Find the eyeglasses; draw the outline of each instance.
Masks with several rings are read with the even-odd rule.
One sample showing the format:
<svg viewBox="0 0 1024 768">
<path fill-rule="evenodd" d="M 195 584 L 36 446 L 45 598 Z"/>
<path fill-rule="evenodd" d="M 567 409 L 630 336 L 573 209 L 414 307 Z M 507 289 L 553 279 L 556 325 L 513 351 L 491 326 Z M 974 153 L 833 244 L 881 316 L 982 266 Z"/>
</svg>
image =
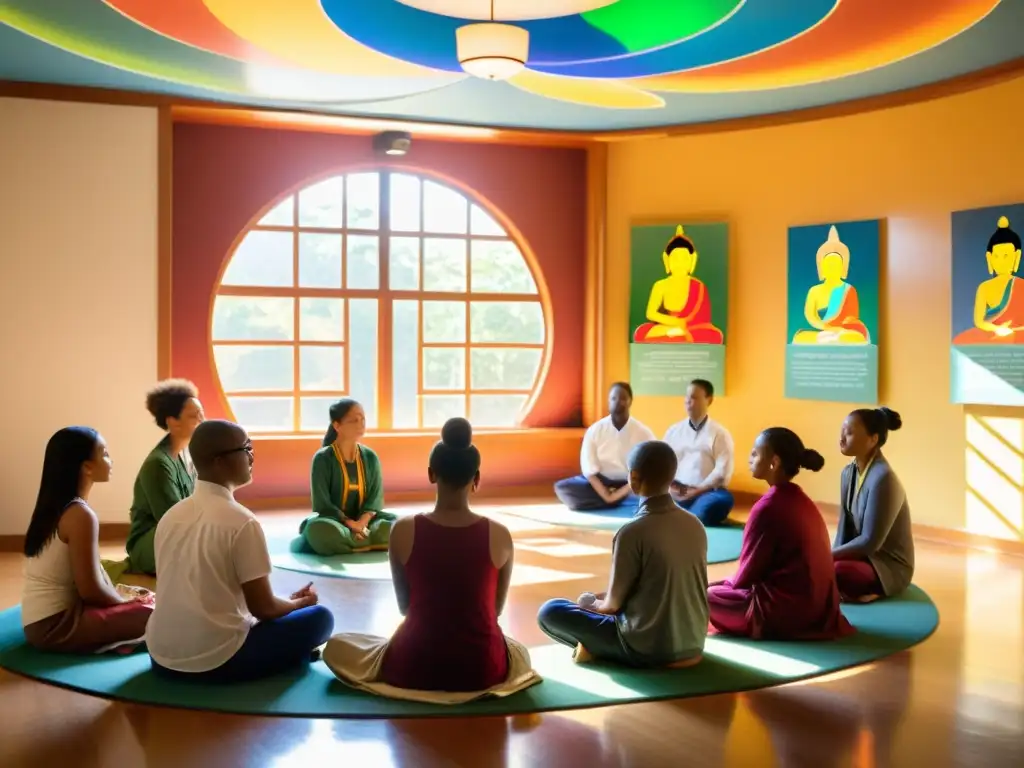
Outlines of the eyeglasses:
<svg viewBox="0 0 1024 768">
<path fill-rule="evenodd" d="M 234 453 L 243 451 L 249 454 L 250 456 L 254 455 L 254 448 L 251 441 L 248 441 L 241 446 L 222 451 L 214 455 L 215 458 L 229 455 Z"/>
</svg>

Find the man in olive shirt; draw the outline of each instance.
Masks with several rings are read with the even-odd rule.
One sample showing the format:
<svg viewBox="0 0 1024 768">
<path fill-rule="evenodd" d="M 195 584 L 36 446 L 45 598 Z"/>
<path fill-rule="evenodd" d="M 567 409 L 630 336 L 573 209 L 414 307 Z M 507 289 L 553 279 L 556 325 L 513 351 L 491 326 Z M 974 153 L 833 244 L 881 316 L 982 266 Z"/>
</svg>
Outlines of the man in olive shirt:
<svg viewBox="0 0 1024 768">
<path fill-rule="evenodd" d="M 583 594 L 577 604 L 565 599 L 550 600 L 541 608 L 537 619 L 541 629 L 556 641 L 576 649 L 574 657 L 580 663 L 596 658 L 642 667 L 695 664 L 702 656 L 708 625 L 707 535 L 703 524 L 693 515 L 677 506 L 668 492 L 678 467 L 674 450 L 662 441 L 639 443 L 629 457 L 629 481 L 634 492 L 641 497 L 638 514 L 621 528 L 614 539 L 612 569 L 608 591 L 603 595 Z"/>
</svg>

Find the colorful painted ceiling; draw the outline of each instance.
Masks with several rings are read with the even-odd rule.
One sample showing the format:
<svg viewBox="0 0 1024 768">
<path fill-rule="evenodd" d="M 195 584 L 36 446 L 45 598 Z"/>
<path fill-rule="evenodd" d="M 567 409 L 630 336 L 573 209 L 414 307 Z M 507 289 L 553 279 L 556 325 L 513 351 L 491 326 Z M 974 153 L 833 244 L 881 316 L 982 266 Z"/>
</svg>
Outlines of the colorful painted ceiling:
<svg viewBox="0 0 1024 768">
<path fill-rule="evenodd" d="M 530 31 L 528 68 L 506 82 L 489 82 L 465 75 L 456 56 L 455 29 L 471 20 L 427 12 L 399 0 L 0 0 L 0 79 L 148 91 L 239 104 L 484 125 L 593 130 L 691 123 L 799 109 L 900 90 L 946 79 L 1024 56 L 1024 0 L 621 0 L 578 15 L 513 22 Z"/>
</svg>

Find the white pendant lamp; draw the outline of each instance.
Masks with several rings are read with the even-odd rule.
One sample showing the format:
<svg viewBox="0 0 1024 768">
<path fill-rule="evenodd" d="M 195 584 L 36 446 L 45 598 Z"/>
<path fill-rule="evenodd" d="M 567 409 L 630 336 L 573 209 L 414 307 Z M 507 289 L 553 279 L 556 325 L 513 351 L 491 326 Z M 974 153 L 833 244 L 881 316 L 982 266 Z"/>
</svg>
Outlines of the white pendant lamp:
<svg viewBox="0 0 1024 768">
<path fill-rule="evenodd" d="M 459 27 L 456 31 L 457 54 L 460 65 L 469 75 L 488 80 L 505 80 L 515 75 L 524 69 L 528 58 L 529 44 L 529 34 L 527 30 L 513 25 L 490 22 L 480 22 Z"/>
<path fill-rule="evenodd" d="M 616 0 L 496 0 L 492 3 L 487 0 L 397 0 L 405 5 L 428 12 L 460 19 L 479 21 L 520 21 L 564 17 L 583 13 L 613 4 Z"/>
</svg>

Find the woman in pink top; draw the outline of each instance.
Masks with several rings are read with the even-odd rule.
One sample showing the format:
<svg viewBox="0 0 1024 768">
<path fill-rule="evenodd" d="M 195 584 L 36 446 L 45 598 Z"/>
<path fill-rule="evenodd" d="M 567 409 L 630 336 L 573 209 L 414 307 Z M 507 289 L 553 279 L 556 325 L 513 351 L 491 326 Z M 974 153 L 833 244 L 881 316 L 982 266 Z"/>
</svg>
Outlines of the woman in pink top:
<svg viewBox="0 0 1024 768">
<path fill-rule="evenodd" d="M 824 459 L 818 452 L 805 448 L 799 437 L 788 428 L 774 427 L 761 432 L 750 454 L 749 464 L 752 475 L 768 483 L 770 488 L 753 506 L 745 528 L 738 570 L 733 578 L 711 584 L 708 593 L 711 627 L 719 633 L 761 639 L 829 639 L 841 637 L 855 631 L 840 611 L 840 603 L 827 528 L 816 506 L 793 480 L 802 467 L 816 472 L 824 466 Z"/>
<path fill-rule="evenodd" d="M 470 511 L 469 496 L 480 483 L 480 454 L 472 442 L 472 426 L 463 418 L 448 420 L 429 458 L 428 477 L 438 487 L 434 511 L 399 519 L 392 529 L 389 554 L 397 603 L 405 619 L 390 640 L 382 665 L 380 680 L 398 688 L 450 692 L 484 691 L 506 680 L 509 668 L 508 648 L 497 621 L 507 598 L 513 563 L 513 543 L 507 527 Z"/>
</svg>

